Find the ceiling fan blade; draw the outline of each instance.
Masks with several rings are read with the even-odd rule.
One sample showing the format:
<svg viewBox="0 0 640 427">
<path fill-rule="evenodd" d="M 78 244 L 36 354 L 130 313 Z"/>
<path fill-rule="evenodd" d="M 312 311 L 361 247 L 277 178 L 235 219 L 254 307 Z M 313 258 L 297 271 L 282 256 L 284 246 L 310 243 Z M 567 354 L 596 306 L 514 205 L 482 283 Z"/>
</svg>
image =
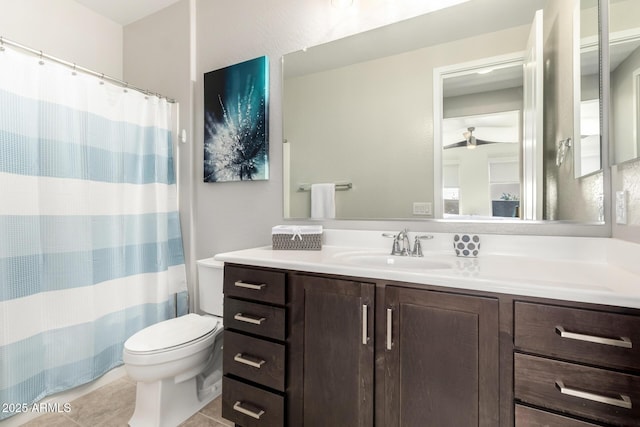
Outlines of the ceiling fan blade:
<svg viewBox="0 0 640 427">
<path fill-rule="evenodd" d="M 497 143 L 499 141 L 490 141 L 478 139 L 476 139 L 476 145 L 480 145 L 489 144 Z"/>
<path fill-rule="evenodd" d="M 466 141 L 462 141 L 455 143 L 450 144 L 443 147 L 443 149 L 455 148 L 458 147 L 465 146 L 467 145 L 467 141 L 465 140 Z"/>
<path fill-rule="evenodd" d="M 511 142 L 503 141 L 490 141 L 486 140 L 476 139 L 476 144 L 478 145 L 487 144 L 504 143 L 509 143 Z"/>
</svg>

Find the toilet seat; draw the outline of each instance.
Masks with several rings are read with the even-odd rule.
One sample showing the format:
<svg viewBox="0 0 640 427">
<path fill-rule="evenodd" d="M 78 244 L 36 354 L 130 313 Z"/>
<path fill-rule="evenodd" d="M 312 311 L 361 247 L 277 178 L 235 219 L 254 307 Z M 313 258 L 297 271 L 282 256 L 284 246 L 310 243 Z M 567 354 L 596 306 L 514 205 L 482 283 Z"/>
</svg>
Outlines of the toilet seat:
<svg viewBox="0 0 640 427">
<path fill-rule="evenodd" d="M 209 316 L 202 316 L 195 314 L 188 314 L 183 316 L 163 321 L 148 327 L 131 336 L 124 344 L 123 362 L 134 365 L 150 365 L 168 362 L 186 357 L 190 354 L 212 345 L 216 337 L 222 330 L 222 319 Z"/>
<path fill-rule="evenodd" d="M 219 319 L 208 316 L 202 316 L 191 313 L 186 315 L 160 322 L 143 329 L 132 336 L 125 342 L 124 347 L 128 352 L 135 354 L 151 354 L 175 349 L 187 345 L 191 345 L 200 340 L 204 339 L 218 328 L 220 323 Z"/>
</svg>

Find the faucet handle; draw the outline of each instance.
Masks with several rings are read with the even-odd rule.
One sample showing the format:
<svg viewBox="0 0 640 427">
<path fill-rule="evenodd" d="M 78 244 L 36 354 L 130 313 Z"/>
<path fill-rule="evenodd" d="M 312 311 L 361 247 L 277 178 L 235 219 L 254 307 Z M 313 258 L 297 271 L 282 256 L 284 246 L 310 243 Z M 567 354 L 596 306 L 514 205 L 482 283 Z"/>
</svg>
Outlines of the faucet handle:
<svg viewBox="0 0 640 427">
<path fill-rule="evenodd" d="M 416 235 L 415 238 L 414 247 L 412 252 L 412 256 L 417 257 L 423 257 L 422 247 L 421 244 L 420 240 L 422 239 L 427 240 L 433 239 L 435 237 L 432 235 Z"/>
</svg>

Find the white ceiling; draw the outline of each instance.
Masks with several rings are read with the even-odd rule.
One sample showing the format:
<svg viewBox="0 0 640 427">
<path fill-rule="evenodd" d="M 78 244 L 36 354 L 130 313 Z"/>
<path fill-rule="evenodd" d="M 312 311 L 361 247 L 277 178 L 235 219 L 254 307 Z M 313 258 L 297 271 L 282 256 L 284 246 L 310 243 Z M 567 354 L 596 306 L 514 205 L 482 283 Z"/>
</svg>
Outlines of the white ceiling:
<svg viewBox="0 0 640 427">
<path fill-rule="evenodd" d="M 158 11 L 180 0 L 74 0 L 77 2 L 123 26 L 129 24 Z"/>
</svg>

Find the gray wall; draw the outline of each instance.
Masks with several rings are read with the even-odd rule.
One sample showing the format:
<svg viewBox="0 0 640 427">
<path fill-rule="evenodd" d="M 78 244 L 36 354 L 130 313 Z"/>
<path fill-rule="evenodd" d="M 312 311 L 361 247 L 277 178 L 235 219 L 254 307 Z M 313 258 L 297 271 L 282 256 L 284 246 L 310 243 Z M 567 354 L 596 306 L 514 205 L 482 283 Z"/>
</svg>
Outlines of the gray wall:
<svg viewBox="0 0 640 427">
<path fill-rule="evenodd" d="M 72 0 L 0 0 L 0 36 L 45 53 L 102 73 L 115 78 L 122 78 L 122 49 L 123 31 L 121 26 Z"/>
</svg>

